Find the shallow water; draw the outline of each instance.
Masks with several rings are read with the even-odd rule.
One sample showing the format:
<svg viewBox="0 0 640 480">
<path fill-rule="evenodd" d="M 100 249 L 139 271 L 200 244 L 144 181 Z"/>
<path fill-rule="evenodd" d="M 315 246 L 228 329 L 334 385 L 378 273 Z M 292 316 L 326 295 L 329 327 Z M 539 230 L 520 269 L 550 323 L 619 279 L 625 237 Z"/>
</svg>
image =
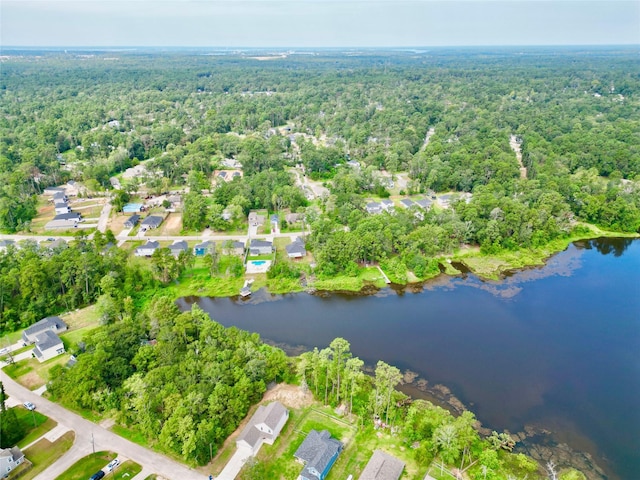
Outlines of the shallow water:
<svg viewBox="0 0 640 480">
<path fill-rule="evenodd" d="M 609 473 L 623 479 L 640 478 L 640 240 L 603 239 L 577 242 L 551 259 L 545 267 L 515 272 L 498 282 L 483 281 L 470 274 L 458 279 L 442 276 L 418 288 L 383 289 L 372 295 L 309 294 L 273 295 L 260 291 L 247 301 L 235 299 L 187 298 L 178 301 L 183 309 L 196 302 L 218 322 L 259 333 L 264 339 L 293 348 L 326 347 L 334 337 L 345 337 L 351 344 L 352 353 L 372 365 L 379 359 L 416 372 L 430 383 L 447 385 L 490 429 L 520 431 L 525 424 L 552 430 L 558 440 L 565 441 L 578 450 L 589 450 Z"/>
</svg>

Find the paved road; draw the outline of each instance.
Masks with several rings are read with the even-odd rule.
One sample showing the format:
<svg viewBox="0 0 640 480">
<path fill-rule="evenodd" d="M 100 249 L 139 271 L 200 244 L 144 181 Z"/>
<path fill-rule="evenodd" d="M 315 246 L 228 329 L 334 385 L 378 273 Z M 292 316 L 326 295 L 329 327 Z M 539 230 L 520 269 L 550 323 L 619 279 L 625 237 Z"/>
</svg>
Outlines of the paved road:
<svg viewBox="0 0 640 480">
<path fill-rule="evenodd" d="M 107 229 L 107 225 L 109 218 L 111 209 L 111 205 L 109 201 L 107 201 L 102 210 L 98 222 L 97 230 L 101 232 L 105 233 Z"/>
<path fill-rule="evenodd" d="M 208 476 L 202 474 L 170 459 L 131 442 L 97 425 L 90 422 L 58 405 L 43 398 L 21 386 L 3 372 L 0 376 L 7 394 L 21 403 L 28 401 L 36 404 L 38 411 L 75 431 L 76 437 L 73 447 L 55 463 L 34 479 L 37 480 L 51 480 L 66 471 L 73 463 L 92 452 L 92 439 L 96 450 L 111 450 L 123 455 L 142 465 L 146 472 L 153 472 L 172 480 L 208 480 Z"/>
</svg>

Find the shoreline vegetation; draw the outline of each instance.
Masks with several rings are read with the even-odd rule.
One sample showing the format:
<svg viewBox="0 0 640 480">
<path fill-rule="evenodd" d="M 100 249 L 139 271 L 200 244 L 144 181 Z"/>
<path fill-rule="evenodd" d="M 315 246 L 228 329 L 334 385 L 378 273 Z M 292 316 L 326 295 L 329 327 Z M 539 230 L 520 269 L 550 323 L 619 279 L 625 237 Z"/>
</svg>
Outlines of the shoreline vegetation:
<svg viewBox="0 0 640 480">
<path fill-rule="evenodd" d="M 640 238 L 640 234 L 607 231 L 592 225 L 584 225 L 588 230 L 560 239 L 552 241 L 543 247 L 487 254 L 481 253 L 478 247 L 469 247 L 458 250 L 451 255 L 437 258 L 440 269 L 423 278 L 418 278 L 408 271 L 404 280 L 381 267 L 385 273 L 391 280 L 391 285 L 404 286 L 418 285 L 433 279 L 443 274 L 454 277 L 462 275 L 464 270 L 484 280 L 499 281 L 511 272 L 544 266 L 551 257 L 563 251 L 574 242 L 599 238 Z M 303 286 L 299 279 L 285 278 L 268 279 L 265 275 L 250 275 L 253 279 L 252 292 L 264 288 L 272 295 L 308 292 L 348 292 L 353 293 L 366 292 L 369 288 L 381 289 L 389 286 L 383 278 L 377 264 L 360 268 L 357 275 L 353 276 L 344 275 L 318 279 Z M 187 271 L 178 282 L 167 287 L 168 293 L 174 298 L 197 296 L 220 297 L 236 297 L 244 282 L 244 278 L 231 278 L 211 277 L 207 279 L 193 276 L 193 272 Z"/>
</svg>

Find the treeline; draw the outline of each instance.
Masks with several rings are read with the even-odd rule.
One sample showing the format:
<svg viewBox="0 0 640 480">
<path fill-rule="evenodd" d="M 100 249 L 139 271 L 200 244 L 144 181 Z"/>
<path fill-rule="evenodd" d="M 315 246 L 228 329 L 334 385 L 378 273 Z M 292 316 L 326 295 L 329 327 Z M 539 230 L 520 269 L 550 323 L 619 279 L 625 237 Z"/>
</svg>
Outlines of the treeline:
<svg viewBox="0 0 640 480">
<path fill-rule="evenodd" d="M 268 383 L 288 378 L 288 360 L 282 351 L 262 343 L 258 335 L 232 328 L 225 328 L 210 319 L 207 314 L 197 307 L 181 314 L 171 299 L 161 298 L 152 302 L 142 313 L 115 322 L 95 330 L 85 338 L 82 351 L 75 347 L 78 363 L 71 368 L 55 367 L 51 370 L 48 390 L 55 400 L 76 409 L 86 409 L 102 413 L 117 411 L 119 420 L 147 438 L 161 449 L 180 456 L 189 463 L 204 464 L 210 460 L 210 456 L 237 427 L 248 411 L 262 396 Z"/>
<path fill-rule="evenodd" d="M 92 242 L 80 235 L 73 241 L 53 248 L 41 247 L 33 241 L 22 241 L 19 249 L 12 245 L 0 254 L 0 334 L 27 327 L 44 317 L 60 312 L 69 311 L 94 303 L 104 292 L 115 292 L 121 309 L 125 298 L 136 295 L 156 284 L 149 271 L 132 265 L 127 265 L 127 252 L 117 248 L 105 248 L 109 237 L 115 242 L 112 233 L 106 237 L 97 232 Z"/>
</svg>

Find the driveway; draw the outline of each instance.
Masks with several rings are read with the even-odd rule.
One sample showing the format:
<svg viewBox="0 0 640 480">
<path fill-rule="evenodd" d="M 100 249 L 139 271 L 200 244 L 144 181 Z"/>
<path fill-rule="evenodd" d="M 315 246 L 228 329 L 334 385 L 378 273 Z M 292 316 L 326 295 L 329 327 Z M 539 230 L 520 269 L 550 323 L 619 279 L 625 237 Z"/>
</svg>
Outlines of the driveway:
<svg viewBox="0 0 640 480">
<path fill-rule="evenodd" d="M 75 431 L 76 437 L 73 447 L 55 463 L 34 479 L 37 480 L 50 480 L 65 472 L 70 466 L 83 457 L 95 451 L 104 450 L 111 450 L 123 455 L 141 465 L 146 471 L 153 472 L 172 480 L 208 480 L 208 476 L 202 474 L 188 467 L 152 451 L 131 442 L 101 427 L 58 405 L 43 398 L 23 387 L 2 372 L 0 378 L 4 385 L 6 393 L 21 403 L 28 401 L 36 404 L 38 411 Z"/>
<path fill-rule="evenodd" d="M 111 209 L 111 205 L 108 200 L 102 210 L 100 216 L 97 226 L 98 231 L 102 232 L 102 233 L 106 232 Z"/>
<path fill-rule="evenodd" d="M 242 447 L 237 449 L 233 456 L 229 460 L 220 474 L 216 478 L 216 480 L 234 480 L 246 462 L 252 457 L 251 450 L 247 447 Z"/>
</svg>

